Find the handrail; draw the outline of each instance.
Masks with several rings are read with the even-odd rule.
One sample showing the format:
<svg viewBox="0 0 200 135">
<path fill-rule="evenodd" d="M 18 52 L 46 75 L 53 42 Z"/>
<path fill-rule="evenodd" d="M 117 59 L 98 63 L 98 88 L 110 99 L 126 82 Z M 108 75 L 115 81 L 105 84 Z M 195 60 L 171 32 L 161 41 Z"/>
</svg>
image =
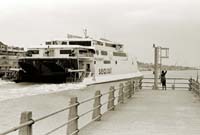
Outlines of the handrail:
<svg viewBox="0 0 200 135">
<path fill-rule="evenodd" d="M 180 89 L 188 89 L 188 87 L 180 87 L 176 86 L 175 88 Z M 151 86 L 143 86 L 141 87 L 152 88 L 152 86 Z M 172 88 L 173 89 L 175 87 L 166 87 L 168 88 Z M 157 88 L 161 88 L 163 87 L 159 87 Z"/>
<path fill-rule="evenodd" d="M 71 108 L 72 107 L 76 106 L 78 104 L 74 104 L 72 105 L 67 107 L 52 113 L 39 118 L 34 120 L 33 119 L 25 123 L 18 125 L 20 126 L 13 127 L 13 128 L 2 133 L 0 133 L 0 135 L 2 135 L 10 133 L 22 128 L 26 126 L 34 124 L 34 123 L 42 120 L 52 116 L 59 113 L 67 110 Z"/>
<path fill-rule="evenodd" d="M 48 115 L 42 117 L 35 120 L 33 121 L 36 122 L 37 122 L 52 116 L 56 114 L 67 110 L 70 109 L 70 108 L 75 106 L 79 104 L 77 103 L 75 104 L 74 104 L 65 108 L 58 111 L 52 113 Z"/>
<path fill-rule="evenodd" d="M 64 123 L 58 127 L 49 131 L 50 132 L 48 132 L 43 135 L 49 135 L 55 132 L 68 124 L 68 122 L 66 122 Z"/>
<path fill-rule="evenodd" d="M 103 95 L 99 95 L 92 98 L 89 98 L 80 102 L 79 103 L 79 104 L 83 104 L 93 100 L 97 98 L 102 96 Z"/>
<path fill-rule="evenodd" d="M 108 108 L 109 111 L 113 109 L 115 107 L 111 106 L 113 107 Z"/>
<path fill-rule="evenodd" d="M 101 94 L 102 96 L 107 95 L 111 92 L 118 90 L 119 90 L 119 88 L 115 88 L 111 91 L 109 91 Z"/>
<path fill-rule="evenodd" d="M 87 111 L 86 112 L 79 115 L 79 117 L 81 117 L 97 109 L 98 108 L 102 106 L 100 105 L 96 107 Z"/>
<path fill-rule="evenodd" d="M 191 79 L 187 78 L 169 78 L 171 77 L 165 79 L 167 80 L 166 83 L 167 85 L 171 85 L 172 86 L 167 86 L 167 88 L 170 88 L 174 90 L 177 89 L 191 89 L 189 88 L 190 82 L 187 82 Z M 154 86 L 154 78 L 143 78 L 142 87 L 147 88 L 152 88 L 153 90 Z M 159 86 L 161 83 L 159 80 L 158 82 Z M 159 89 L 163 87 L 158 86 Z"/>
<path fill-rule="evenodd" d="M 49 131 L 50 132 L 48 132 L 43 135 L 48 135 L 56 131 L 65 126 L 71 122 L 79 118 L 80 117 L 76 117 L 66 122 L 54 129 Z"/>
<path fill-rule="evenodd" d="M 195 92 L 199 97 L 200 95 L 200 84 L 197 79 L 195 82 L 195 80 L 191 78 L 189 81 L 190 82 L 189 86 L 189 90 Z"/>
<path fill-rule="evenodd" d="M 77 130 L 72 133 L 69 135 L 73 135 L 79 132 L 79 130 Z"/>
<path fill-rule="evenodd" d="M 169 77 L 171 78 L 167 78 L 165 79 L 172 80 L 189 80 L 191 78 L 175 78 Z M 147 78 L 143 78 L 143 80 L 148 79 L 153 79 L 155 78 L 148 77 Z"/>
<path fill-rule="evenodd" d="M 99 105 L 95 105 L 92 109 L 90 109 L 83 113 L 78 115 L 74 115 L 75 117 L 70 118 L 68 121 L 53 129 L 46 133 L 45 135 L 48 135 L 56 131 L 72 122 L 76 121 L 80 118 L 92 112 L 98 111 L 100 108 L 106 104 L 108 104 L 108 106 L 107 111 L 114 110 L 115 103 L 113 102 L 117 99 L 118 99 L 118 103 L 122 103 L 123 102 L 119 101 L 120 98 L 124 98 L 123 93 L 126 93 L 130 94 L 134 94 L 134 92 L 132 93 L 130 92 L 133 87 L 132 87 L 134 84 L 135 89 L 139 88 L 141 84 L 138 84 L 142 82 L 141 81 L 137 81 L 138 79 L 138 78 L 134 80 L 133 84 L 131 83 L 126 83 L 126 85 L 122 87 L 114 88 L 116 87 L 111 87 L 110 91 L 106 92 L 102 94 L 95 95 L 94 97 L 83 100 L 79 102 L 75 102 L 68 106 L 64 108 L 57 111 L 51 113 L 42 117 L 35 119 L 31 119 L 23 123 L 8 130 L 4 132 L 0 133 L 0 135 L 5 135 L 9 133 L 13 132 L 25 127 L 30 126 L 37 122 L 41 121 L 57 114 L 67 110 L 71 111 L 69 110 L 76 108 L 81 105 L 85 103 L 89 102 L 93 100 L 97 101 L 102 97 L 106 95 L 109 95 L 108 99 L 103 103 L 99 103 Z M 97 117 L 93 117 L 91 122 L 97 120 L 98 120 L 101 118 L 101 114 L 99 114 L 95 116 Z M 74 131 L 67 135 L 72 135 L 77 133 L 80 130 L 75 130 L 77 131 Z M 115 96 L 115 91 L 116 93 L 119 89 L 118 95 Z M 123 94 L 120 94 L 120 92 L 122 90 Z M 30 134 L 32 135 L 32 133 Z M 25 135 L 24 133 L 23 135 Z M 128 89 L 130 90 L 127 90 Z"/>
<path fill-rule="evenodd" d="M 95 121 L 100 117 L 102 116 L 100 115 L 95 118 L 93 119 L 92 120 L 91 122 Z"/>
<path fill-rule="evenodd" d="M 184 83 L 176 82 L 176 84 L 190 84 L 188 83 Z M 146 83 L 149 84 L 147 83 L 151 84 L 155 82 L 147 82 L 143 81 L 143 83 Z M 166 83 L 170 84 L 174 84 L 175 83 L 169 82 Z M 161 82 L 157 82 L 160 84 L 161 84 Z"/>
<path fill-rule="evenodd" d="M 19 129 L 20 129 L 26 126 L 30 125 L 34 123 L 34 120 L 30 120 L 32 121 L 29 121 L 25 123 L 21 124 L 18 126 L 12 128 L 4 132 L 0 133 L 0 135 L 4 135 L 18 130 Z"/>
<path fill-rule="evenodd" d="M 109 92 L 106 92 L 100 95 L 104 96 L 109 94 L 111 92 L 107 91 Z"/>
</svg>

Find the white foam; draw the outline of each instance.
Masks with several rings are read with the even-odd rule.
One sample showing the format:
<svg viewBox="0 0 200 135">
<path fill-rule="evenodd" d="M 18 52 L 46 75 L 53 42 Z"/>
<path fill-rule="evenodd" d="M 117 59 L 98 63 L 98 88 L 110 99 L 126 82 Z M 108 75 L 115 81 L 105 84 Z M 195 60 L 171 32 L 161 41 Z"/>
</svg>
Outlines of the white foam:
<svg viewBox="0 0 200 135">
<path fill-rule="evenodd" d="M 0 77 L 0 86 L 9 84 L 14 83 L 16 82 L 14 82 L 2 80 Z"/>
<path fill-rule="evenodd" d="M 29 96 L 41 94 L 53 93 L 56 92 L 70 90 L 75 90 L 82 89 L 87 86 L 81 83 L 77 83 L 71 84 L 73 83 L 54 84 L 39 84 L 21 83 L 17 83 L 9 82 L 2 80 L 0 82 L 0 101 L 10 99 L 22 97 L 27 96 Z"/>
<path fill-rule="evenodd" d="M 108 82 L 116 80 L 132 78 L 136 77 L 140 77 L 143 75 L 139 72 L 135 73 L 126 74 L 116 75 L 112 75 L 104 76 L 100 77 L 99 75 L 94 81 L 93 78 L 89 78 L 85 79 L 82 83 L 72 83 L 54 84 L 42 84 L 24 83 L 17 83 L 1 80 L 0 81 L 0 101 L 10 99 L 17 98 L 21 97 L 28 96 L 43 94 L 51 93 L 69 90 L 76 90 L 85 88 L 88 85 L 99 83 Z"/>
</svg>

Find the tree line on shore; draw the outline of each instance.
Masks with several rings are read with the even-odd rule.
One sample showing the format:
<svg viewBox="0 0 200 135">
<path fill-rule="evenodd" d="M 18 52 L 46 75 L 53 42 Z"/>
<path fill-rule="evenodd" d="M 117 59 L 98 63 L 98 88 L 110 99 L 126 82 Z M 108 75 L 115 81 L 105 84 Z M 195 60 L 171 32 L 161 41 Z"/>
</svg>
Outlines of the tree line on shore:
<svg viewBox="0 0 200 135">
<path fill-rule="evenodd" d="M 170 65 L 162 65 L 162 68 L 168 70 L 196 70 L 198 69 L 194 67 L 184 66 Z M 138 65 L 139 70 L 142 71 L 153 71 L 154 67 L 154 64 L 152 63 L 146 63 L 138 61 L 137 63 Z M 160 64 L 157 66 L 160 67 Z"/>
</svg>

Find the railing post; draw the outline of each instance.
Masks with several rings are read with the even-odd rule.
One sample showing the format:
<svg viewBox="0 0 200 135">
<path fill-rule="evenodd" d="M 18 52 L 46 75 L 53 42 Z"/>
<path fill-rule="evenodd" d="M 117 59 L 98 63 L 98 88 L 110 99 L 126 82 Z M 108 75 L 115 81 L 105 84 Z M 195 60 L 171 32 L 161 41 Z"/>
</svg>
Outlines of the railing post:
<svg viewBox="0 0 200 135">
<path fill-rule="evenodd" d="M 194 78 L 193 81 L 193 90 L 196 94 L 196 84 Z"/>
<path fill-rule="evenodd" d="M 118 103 L 124 103 L 124 90 L 123 92 L 124 87 L 123 83 L 120 83 L 119 88 L 119 92 L 118 96 L 119 94 Z"/>
<path fill-rule="evenodd" d="M 135 82 L 135 92 L 137 92 L 139 88 L 139 83 L 137 79 Z"/>
<path fill-rule="evenodd" d="M 196 89 L 198 96 L 200 95 L 199 88 L 199 83 L 200 82 L 196 81 Z"/>
<path fill-rule="evenodd" d="M 142 87 L 142 79 L 140 79 L 139 82 L 139 88 L 141 91 Z"/>
<path fill-rule="evenodd" d="M 193 90 L 193 79 L 191 77 L 190 82 L 190 84 L 189 84 L 192 92 Z"/>
<path fill-rule="evenodd" d="M 194 81 L 195 86 L 195 90 L 196 94 L 198 94 L 197 87 L 197 83 L 198 82 Z"/>
<path fill-rule="evenodd" d="M 198 93 L 197 88 L 197 84 L 195 80 L 194 79 L 195 91 L 197 95 Z"/>
<path fill-rule="evenodd" d="M 172 90 L 175 90 L 175 80 L 176 82 L 175 78 L 172 85 Z"/>
<path fill-rule="evenodd" d="M 198 91 L 200 97 L 200 83 L 198 81 Z"/>
<path fill-rule="evenodd" d="M 187 81 L 189 81 L 189 85 L 188 83 L 189 86 L 189 89 L 187 90 L 191 91 L 191 78 Z"/>
<path fill-rule="evenodd" d="M 97 108 L 95 109 L 94 109 L 92 117 L 92 119 L 94 119 L 98 117 L 100 118 L 96 119 L 96 121 L 100 121 L 101 119 L 101 92 L 100 91 L 96 91 L 95 93 L 95 97 L 96 97 L 94 101 L 93 108 Z"/>
<path fill-rule="evenodd" d="M 70 106 L 75 105 L 69 109 L 68 120 L 69 121 L 73 119 L 75 119 L 69 123 L 67 127 L 67 135 L 72 135 L 70 134 L 77 135 L 78 135 L 78 130 L 79 132 L 78 127 L 78 98 L 76 97 L 72 97 L 70 100 Z"/>
<path fill-rule="evenodd" d="M 132 81 L 131 84 L 131 88 L 133 96 L 135 93 L 135 81 Z"/>
<path fill-rule="evenodd" d="M 130 94 L 129 96 L 130 93 L 129 86 L 130 88 L 129 83 L 130 82 L 125 82 L 125 87 L 124 91 L 125 95 L 126 98 L 130 98 Z"/>
<path fill-rule="evenodd" d="M 132 86 L 131 81 L 128 81 L 128 98 L 131 98 L 132 96 Z"/>
<path fill-rule="evenodd" d="M 114 111 L 115 107 L 114 103 L 115 97 L 114 98 L 115 88 L 112 86 L 111 86 L 109 91 L 108 104 L 107 109 L 113 111 Z"/>
<path fill-rule="evenodd" d="M 196 88 L 196 83 L 194 79 L 193 79 L 192 83 L 192 87 L 193 93 L 194 91 L 197 95 Z"/>
<path fill-rule="evenodd" d="M 31 120 L 32 120 L 32 112 L 28 111 L 26 112 L 22 112 L 21 115 L 20 124 L 22 124 Z M 29 125 L 24 127 L 20 129 L 19 130 L 19 135 L 32 135 L 32 125 Z"/>
</svg>

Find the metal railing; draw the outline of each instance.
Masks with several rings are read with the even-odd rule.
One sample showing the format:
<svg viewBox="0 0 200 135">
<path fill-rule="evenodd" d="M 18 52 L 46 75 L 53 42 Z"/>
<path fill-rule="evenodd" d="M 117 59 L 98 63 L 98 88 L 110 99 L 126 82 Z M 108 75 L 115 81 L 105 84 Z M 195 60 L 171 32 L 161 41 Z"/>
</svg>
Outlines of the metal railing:
<svg viewBox="0 0 200 135">
<path fill-rule="evenodd" d="M 195 80 L 191 78 L 189 81 L 189 90 L 194 92 L 195 93 L 200 96 L 200 84 L 198 80 Z"/>
<path fill-rule="evenodd" d="M 173 89 L 173 90 L 177 89 L 181 89 L 182 91 L 182 89 L 186 90 L 187 89 L 188 91 L 189 87 L 189 78 L 166 78 L 166 84 L 167 88 Z M 142 85 L 143 88 L 148 89 L 153 89 L 154 82 L 154 78 L 143 78 Z M 161 89 L 162 89 L 161 83 L 159 81 L 158 85 L 159 84 L 158 88 Z"/>
<path fill-rule="evenodd" d="M 32 112 L 30 111 L 22 112 L 21 115 L 20 121 L 20 125 L 13 127 L 8 130 L 1 133 L 0 134 L 1 135 L 6 135 L 10 133 L 15 131 L 19 131 L 18 134 L 21 135 L 33 135 L 32 130 L 32 126 L 36 123 L 43 120 L 58 114 L 59 113 L 69 110 L 68 119 L 68 121 L 53 129 L 44 134 L 44 135 L 48 135 L 53 133 L 58 130 L 66 126 L 67 126 L 67 135 L 78 135 L 79 130 L 78 125 L 79 119 L 84 116 L 90 113 L 92 113 L 92 120 L 84 126 L 94 121 L 100 121 L 102 116 L 102 115 L 108 111 L 114 111 L 116 105 L 124 103 L 126 99 L 127 99 L 131 98 L 134 93 L 138 90 L 142 88 L 141 86 L 142 84 L 141 78 L 136 78 L 138 79 L 132 79 L 126 82 L 125 85 L 121 82 L 118 88 L 113 87 L 115 86 L 110 87 L 109 91 L 104 93 L 101 93 L 101 91 L 96 91 L 94 97 L 93 97 L 80 101 L 79 102 L 77 97 L 74 97 L 70 98 L 70 101 L 69 106 L 39 118 L 35 119 L 32 118 Z M 93 103 L 93 108 L 92 108 L 81 114 L 78 114 L 78 109 L 81 105 L 91 101 L 95 101 Z M 101 100 L 103 96 L 108 96 L 107 100 L 103 103 L 101 103 L 102 101 Z M 103 113 L 102 112 L 102 107 L 104 106 L 107 105 L 107 109 L 108 110 Z M 115 105 L 115 100 L 118 103 L 116 104 Z"/>
</svg>

